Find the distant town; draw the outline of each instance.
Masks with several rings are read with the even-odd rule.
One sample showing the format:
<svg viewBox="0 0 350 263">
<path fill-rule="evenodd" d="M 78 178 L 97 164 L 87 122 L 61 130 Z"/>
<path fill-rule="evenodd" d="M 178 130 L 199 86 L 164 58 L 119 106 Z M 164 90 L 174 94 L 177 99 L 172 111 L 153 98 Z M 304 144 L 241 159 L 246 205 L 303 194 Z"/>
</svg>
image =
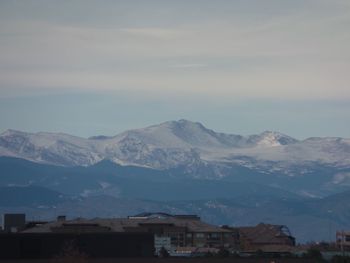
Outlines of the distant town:
<svg viewBox="0 0 350 263">
<path fill-rule="evenodd" d="M 159 212 L 157 213 L 143 213 L 123 218 L 101 218 L 89 219 L 79 218 L 68 220 L 65 215 L 59 216 L 53 221 L 27 221 L 25 214 L 3 214 L 2 228 L 0 234 L 0 244 L 1 248 L 0 259 L 39 259 L 62 258 L 70 256 L 92 258 L 166 258 L 227 258 L 231 257 L 240 258 L 275 258 L 314 259 L 333 260 L 338 257 L 345 259 L 350 253 L 350 232 L 337 231 L 335 242 L 323 243 L 298 244 L 287 226 L 261 223 L 255 226 L 233 227 L 225 225 L 220 226 L 212 225 L 202 221 L 198 215 L 173 215 Z"/>
</svg>

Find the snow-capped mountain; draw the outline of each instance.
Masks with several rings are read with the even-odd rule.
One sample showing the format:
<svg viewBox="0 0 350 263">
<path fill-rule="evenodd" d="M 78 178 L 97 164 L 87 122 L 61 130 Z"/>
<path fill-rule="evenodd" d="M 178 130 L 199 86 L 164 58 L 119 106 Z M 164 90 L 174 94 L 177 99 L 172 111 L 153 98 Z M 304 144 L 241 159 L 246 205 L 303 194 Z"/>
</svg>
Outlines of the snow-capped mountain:
<svg viewBox="0 0 350 263">
<path fill-rule="evenodd" d="M 98 151 L 94 150 L 94 145 L 93 140 L 89 140 L 61 133 L 46 133 L 40 132 L 35 134 L 12 130 L 8 130 L 0 135 L 0 155 L 21 158 L 40 163 L 44 163 L 68 166 L 79 165 L 89 165 L 99 161 L 104 158 L 99 155 Z"/>
<path fill-rule="evenodd" d="M 56 214 L 60 208 L 66 213 L 74 215 L 83 211 L 94 217 L 114 213 L 127 213 L 128 209 L 152 210 L 171 209 L 180 213 L 195 213 L 221 224 L 240 224 L 249 220 L 253 224 L 274 216 L 271 220 L 288 225 L 293 221 L 302 238 L 314 238 L 317 234 L 321 238 L 328 235 L 328 230 L 320 234 L 320 230 L 326 221 L 343 228 L 350 225 L 343 206 L 349 203 L 349 193 L 327 199 L 327 196 L 350 190 L 350 139 L 338 138 L 309 138 L 301 141 L 277 132 L 265 131 L 260 134 L 247 136 L 219 133 L 205 127 L 201 124 L 185 120 L 171 121 L 141 129 L 127 131 L 112 137 L 102 136 L 83 138 L 60 133 L 32 133 L 10 130 L 0 134 L 0 181 L 4 202 L 3 210 L 8 212 L 8 203 L 13 206 L 13 212 L 24 212 L 16 209 L 18 205 L 27 205 L 27 211 L 41 215 L 48 212 Z M 143 200 L 138 207 L 139 199 L 156 201 L 149 207 Z M 316 232 L 306 232 L 315 225 L 319 225 Z M 26 196 L 26 198 L 13 199 L 14 194 Z M 333 207 L 340 203 L 339 209 Z M 105 202 L 113 197 L 113 201 Z M 128 200 L 121 204 L 122 199 Z M 160 206 L 161 202 L 167 202 Z"/>
<path fill-rule="evenodd" d="M 127 131 L 113 137 L 99 136 L 92 137 L 87 139 L 60 133 L 28 133 L 12 130 L 8 130 L 0 135 L 0 156 L 7 156 L 25 159 L 36 162 L 65 166 L 90 166 L 104 159 L 109 160 L 118 164 L 127 165 L 142 166 L 157 169 L 166 169 L 182 167 L 194 173 L 197 168 L 203 166 L 215 166 L 217 171 L 213 176 L 225 176 L 222 172 L 222 167 L 238 164 L 243 166 L 269 170 L 282 169 L 307 163 L 318 163 L 340 167 L 350 167 L 350 140 L 341 138 L 311 138 L 301 141 L 277 132 L 267 131 L 257 135 L 246 136 L 218 133 L 205 127 L 201 124 L 184 120 L 171 121 L 141 129 Z"/>
</svg>

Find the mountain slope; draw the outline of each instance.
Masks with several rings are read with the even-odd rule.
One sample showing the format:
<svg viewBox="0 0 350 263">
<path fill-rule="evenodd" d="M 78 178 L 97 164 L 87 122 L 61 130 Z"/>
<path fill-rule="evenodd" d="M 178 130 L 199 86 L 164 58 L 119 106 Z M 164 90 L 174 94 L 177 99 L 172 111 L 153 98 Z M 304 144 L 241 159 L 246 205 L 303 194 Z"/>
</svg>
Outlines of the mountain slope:
<svg viewBox="0 0 350 263">
<path fill-rule="evenodd" d="M 0 135 L 0 155 L 5 156 L 9 156 L 26 159 L 40 163 L 44 163 L 67 166 L 82 165 L 90 165 L 102 159 L 94 149 L 94 140 L 89 140 L 69 135 L 58 133 L 37 133 L 33 134 L 12 130 L 8 130 Z"/>
<path fill-rule="evenodd" d="M 43 187 L 33 186 L 9 186 L 5 187 L 1 186 L 0 189 L 0 207 L 9 207 L 32 206 L 51 206 L 60 203 L 68 199 L 61 194 L 57 192 Z"/>
<path fill-rule="evenodd" d="M 5 157 L 0 157 L 0 169 L 2 173 L 0 177 L 0 187 L 20 187 L 37 186 L 44 187 L 71 196 L 87 196 L 108 195 L 123 198 L 131 198 L 161 200 L 182 200 L 216 198 L 232 198 L 241 195 L 245 195 L 249 194 L 263 196 L 272 196 L 282 198 L 295 198 L 298 196 L 291 192 L 281 189 L 260 183 L 255 183 L 249 180 L 227 181 L 218 180 L 196 179 L 189 178 L 183 175 L 181 170 L 169 170 L 161 171 L 143 167 L 121 166 L 108 161 L 103 161 L 92 166 L 86 167 L 64 167 L 39 164 L 20 159 Z"/>
</svg>

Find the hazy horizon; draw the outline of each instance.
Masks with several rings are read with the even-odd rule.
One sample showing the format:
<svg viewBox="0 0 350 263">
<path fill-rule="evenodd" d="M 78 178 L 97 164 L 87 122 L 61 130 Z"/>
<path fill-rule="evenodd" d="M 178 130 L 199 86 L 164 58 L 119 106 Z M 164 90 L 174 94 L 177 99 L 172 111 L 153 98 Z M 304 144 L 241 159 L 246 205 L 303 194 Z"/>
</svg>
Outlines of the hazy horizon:
<svg viewBox="0 0 350 263">
<path fill-rule="evenodd" d="M 278 131 L 300 139 L 316 136 L 350 137 L 350 76 L 348 72 L 350 65 L 350 5 L 348 0 L 246 1 L 131 1 L 53 1 L 30 0 L 26 1 L 0 1 L 0 132 L 11 129 L 33 132 L 43 131 L 62 132 L 84 137 L 101 134 L 113 135 L 129 129 L 140 128 L 170 120 L 186 119 L 202 123 L 207 127 L 216 131 L 245 135 L 259 133 L 265 130 Z"/>
</svg>

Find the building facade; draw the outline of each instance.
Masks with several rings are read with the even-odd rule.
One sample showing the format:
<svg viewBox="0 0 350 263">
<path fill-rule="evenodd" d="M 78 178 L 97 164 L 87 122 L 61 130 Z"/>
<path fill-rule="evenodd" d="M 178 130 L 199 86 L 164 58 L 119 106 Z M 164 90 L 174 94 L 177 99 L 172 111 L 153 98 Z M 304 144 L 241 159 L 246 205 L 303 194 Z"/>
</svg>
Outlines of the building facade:
<svg viewBox="0 0 350 263">
<path fill-rule="evenodd" d="M 103 235 L 120 234 L 131 235 L 144 234 L 152 237 L 153 253 L 158 254 L 162 248 L 166 249 L 169 253 L 186 253 L 183 251 L 199 251 L 204 254 L 207 251 L 217 251 L 220 249 L 225 249 L 236 252 L 241 251 L 254 252 L 260 250 L 270 252 L 286 252 L 295 245 L 295 240 L 292 236 L 287 227 L 282 225 L 259 224 L 253 227 L 234 227 L 224 226 L 220 227 L 203 222 L 197 215 L 172 215 L 164 213 L 143 213 L 135 216 L 131 216 L 126 218 L 113 218 L 105 219 L 101 218 L 89 219 L 84 219 L 80 218 L 72 220 L 68 220 L 64 217 L 58 217 L 56 221 L 36 224 L 27 223 L 25 229 L 20 233 L 27 234 L 61 234 L 81 236 L 84 235 Z"/>
<path fill-rule="evenodd" d="M 237 237 L 232 230 L 208 224 L 200 220 L 199 216 L 193 215 L 172 215 L 161 213 L 146 213 L 126 218 L 98 219 L 86 220 L 88 219 L 63 220 L 59 220 L 47 224 L 41 225 L 27 229 L 22 232 L 29 233 L 73 233 L 77 234 L 88 233 L 149 233 L 154 236 L 155 246 L 155 251 L 158 253 L 162 246 L 170 252 L 175 252 L 179 248 L 190 247 L 225 248 L 233 248 L 237 246 L 238 242 Z"/>
<path fill-rule="evenodd" d="M 336 234 L 336 243 L 337 245 L 342 251 L 346 250 L 350 250 L 350 231 L 337 231 Z"/>
</svg>

